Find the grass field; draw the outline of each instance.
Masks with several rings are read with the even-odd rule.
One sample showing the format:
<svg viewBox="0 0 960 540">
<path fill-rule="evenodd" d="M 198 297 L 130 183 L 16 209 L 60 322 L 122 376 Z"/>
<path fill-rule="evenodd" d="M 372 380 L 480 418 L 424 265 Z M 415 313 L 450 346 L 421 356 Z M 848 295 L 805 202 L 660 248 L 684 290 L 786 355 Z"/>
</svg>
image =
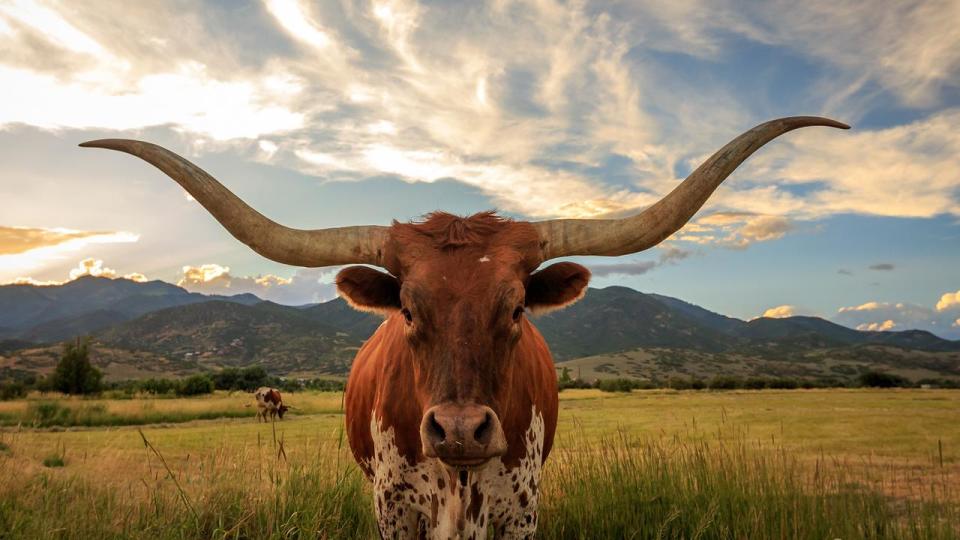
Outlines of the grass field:
<svg viewBox="0 0 960 540">
<path fill-rule="evenodd" d="M 960 538 L 960 392 L 932 390 L 822 390 L 710 392 L 645 391 L 622 395 L 588 390 L 563 392 L 557 446 L 545 469 L 540 537 L 557 538 Z M 185 399 L 54 401 L 67 423 L 98 427 L 32 428 L 44 399 L 0 403 L 0 418 L 7 426 L 0 434 L 0 538 L 282 538 L 294 537 L 375 538 L 369 489 L 352 461 L 341 430 L 340 393 L 302 393 L 286 397 L 298 410 L 281 424 L 257 424 L 246 393 Z M 190 420 L 209 416 L 219 410 L 221 419 Z"/>
</svg>

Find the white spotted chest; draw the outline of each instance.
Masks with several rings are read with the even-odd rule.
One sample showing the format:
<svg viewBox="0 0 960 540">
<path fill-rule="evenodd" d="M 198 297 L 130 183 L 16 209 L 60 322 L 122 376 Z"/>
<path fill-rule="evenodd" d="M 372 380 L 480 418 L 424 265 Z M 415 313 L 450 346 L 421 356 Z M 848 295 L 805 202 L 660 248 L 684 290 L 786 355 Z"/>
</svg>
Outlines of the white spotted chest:
<svg viewBox="0 0 960 540">
<path fill-rule="evenodd" d="M 485 539 L 487 529 L 492 526 L 498 538 L 528 538 L 533 536 L 537 525 L 537 510 L 544 439 L 544 420 L 534 407 L 531 422 L 524 436 L 526 455 L 515 468 L 508 469 L 498 457 L 479 470 L 452 472 L 438 460 L 433 458 L 411 465 L 401 456 L 395 444 L 393 427 L 384 431 L 373 413 L 370 426 L 375 452 L 368 463 L 374 486 L 374 504 L 380 530 L 383 538 L 417 538 L 423 530 L 430 539 Z"/>
</svg>

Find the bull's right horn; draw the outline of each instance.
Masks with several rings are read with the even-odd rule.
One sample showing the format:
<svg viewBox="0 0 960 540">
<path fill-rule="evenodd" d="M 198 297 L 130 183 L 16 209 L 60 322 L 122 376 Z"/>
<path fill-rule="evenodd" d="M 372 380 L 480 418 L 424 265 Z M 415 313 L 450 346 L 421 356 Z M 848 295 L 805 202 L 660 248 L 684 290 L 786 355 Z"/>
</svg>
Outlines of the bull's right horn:
<svg viewBox="0 0 960 540">
<path fill-rule="evenodd" d="M 380 226 L 357 226 L 310 230 L 293 229 L 279 224 L 267 218 L 245 203 L 206 172 L 182 157 L 158 145 L 140 141 L 123 139 L 102 139 L 83 143 L 79 146 L 111 149 L 134 155 L 155 166 L 178 183 L 236 238 L 264 257 L 285 264 L 306 267 L 318 267 L 349 264 L 368 264 L 382 266 L 382 252 L 389 228 Z"/>
</svg>

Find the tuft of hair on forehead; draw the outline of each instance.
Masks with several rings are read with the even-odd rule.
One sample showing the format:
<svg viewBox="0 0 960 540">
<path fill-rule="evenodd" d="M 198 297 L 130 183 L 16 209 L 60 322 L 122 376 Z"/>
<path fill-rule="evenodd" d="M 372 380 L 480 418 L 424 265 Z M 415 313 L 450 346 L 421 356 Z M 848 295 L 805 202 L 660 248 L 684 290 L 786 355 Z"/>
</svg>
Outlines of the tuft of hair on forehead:
<svg viewBox="0 0 960 540">
<path fill-rule="evenodd" d="M 482 244 L 486 238 L 502 230 L 506 225 L 513 223 L 513 219 L 501 217 L 491 210 L 477 213 L 468 217 L 463 217 L 440 211 L 433 212 L 425 215 L 421 220 L 403 224 L 394 221 L 394 227 L 403 228 L 431 238 L 437 249 L 452 249 L 464 246 Z"/>
</svg>

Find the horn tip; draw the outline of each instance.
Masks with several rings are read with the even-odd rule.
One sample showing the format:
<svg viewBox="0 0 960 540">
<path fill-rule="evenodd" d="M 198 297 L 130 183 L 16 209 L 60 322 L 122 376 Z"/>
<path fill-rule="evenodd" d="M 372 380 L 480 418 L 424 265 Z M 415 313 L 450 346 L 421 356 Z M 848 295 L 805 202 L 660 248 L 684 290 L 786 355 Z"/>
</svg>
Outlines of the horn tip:
<svg viewBox="0 0 960 540">
<path fill-rule="evenodd" d="M 94 140 L 83 142 L 78 145 L 79 147 L 90 148 L 109 148 L 111 143 L 116 141 L 116 139 L 101 139 L 97 140 Z"/>
<path fill-rule="evenodd" d="M 851 128 L 851 126 L 845 123 L 839 121 L 824 117 L 807 117 L 817 122 L 813 125 L 819 125 L 827 127 L 830 127 L 847 130 Z"/>
</svg>

